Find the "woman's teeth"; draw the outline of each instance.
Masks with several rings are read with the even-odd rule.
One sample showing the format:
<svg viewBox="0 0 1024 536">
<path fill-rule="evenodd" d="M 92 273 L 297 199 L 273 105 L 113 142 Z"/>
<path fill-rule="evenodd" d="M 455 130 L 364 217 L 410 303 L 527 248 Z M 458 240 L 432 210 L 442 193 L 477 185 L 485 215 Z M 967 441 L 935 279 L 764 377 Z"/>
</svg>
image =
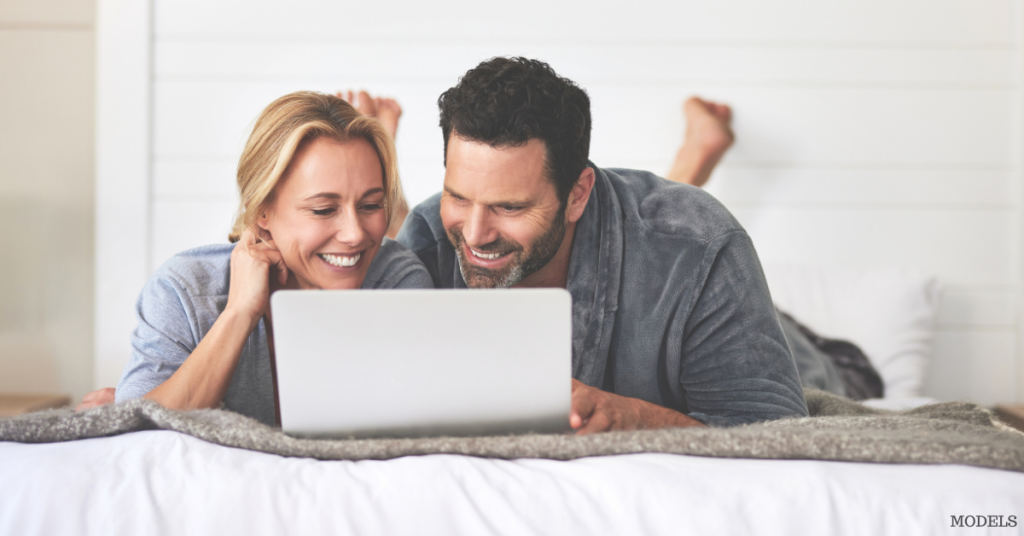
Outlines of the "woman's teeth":
<svg viewBox="0 0 1024 536">
<path fill-rule="evenodd" d="M 471 248 L 469 248 L 473 255 L 482 259 L 491 260 L 499 258 L 503 254 L 499 253 L 495 253 L 489 254 L 479 252 Z"/>
<path fill-rule="evenodd" d="M 319 254 L 319 256 L 330 264 L 339 267 L 350 267 L 355 265 L 361 257 L 361 253 L 349 257 L 348 256 L 344 256 L 328 254 Z"/>
</svg>

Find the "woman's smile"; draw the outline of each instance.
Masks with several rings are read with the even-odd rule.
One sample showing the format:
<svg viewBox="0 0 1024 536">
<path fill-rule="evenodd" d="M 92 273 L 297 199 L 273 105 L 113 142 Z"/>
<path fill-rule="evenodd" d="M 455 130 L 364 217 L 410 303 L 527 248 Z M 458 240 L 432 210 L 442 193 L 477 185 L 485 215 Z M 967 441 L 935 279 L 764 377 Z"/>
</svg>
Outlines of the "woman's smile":
<svg viewBox="0 0 1024 536">
<path fill-rule="evenodd" d="M 355 266 L 361 258 L 363 252 L 355 252 L 357 253 L 347 255 L 339 254 L 322 253 L 317 255 L 322 259 L 332 266 L 339 268 L 350 268 Z"/>
</svg>

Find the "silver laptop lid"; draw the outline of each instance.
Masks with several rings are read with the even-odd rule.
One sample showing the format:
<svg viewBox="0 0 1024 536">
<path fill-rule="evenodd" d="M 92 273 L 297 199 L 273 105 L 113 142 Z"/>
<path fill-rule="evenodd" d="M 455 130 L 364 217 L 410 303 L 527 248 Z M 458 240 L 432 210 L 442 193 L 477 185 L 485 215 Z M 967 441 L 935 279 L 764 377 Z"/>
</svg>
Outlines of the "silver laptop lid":
<svg viewBox="0 0 1024 536">
<path fill-rule="evenodd" d="M 285 432 L 303 435 L 393 436 L 506 433 L 567 430 L 571 391 L 571 299 L 565 289 L 513 289 L 493 290 L 278 291 L 271 299 L 280 419 Z"/>
</svg>

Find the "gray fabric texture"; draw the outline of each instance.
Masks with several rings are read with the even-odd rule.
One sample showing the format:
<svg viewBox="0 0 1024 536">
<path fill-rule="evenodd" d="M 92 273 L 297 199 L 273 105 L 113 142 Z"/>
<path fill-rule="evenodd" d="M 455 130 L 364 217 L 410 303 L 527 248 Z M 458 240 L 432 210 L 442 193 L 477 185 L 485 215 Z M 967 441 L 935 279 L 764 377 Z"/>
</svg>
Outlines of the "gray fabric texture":
<svg viewBox="0 0 1024 536">
<path fill-rule="evenodd" d="M 504 459 L 541 458 L 564 460 L 593 456 L 654 452 L 730 458 L 831 460 L 861 462 L 925 464 L 959 464 L 1024 472 L 1024 435 L 998 422 L 990 411 L 970 403 L 958 402 L 934 404 L 899 413 L 873 409 L 848 399 L 817 390 L 807 390 L 806 398 L 812 417 L 786 419 L 729 428 L 690 428 L 611 432 L 587 436 L 530 434 L 515 436 L 417 438 L 413 439 L 298 439 L 248 417 L 224 410 L 173 411 L 142 398 L 76 413 L 69 409 L 53 410 L 0 419 L 0 440 L 30 443 L 59 442 L 152 429 L 173 430 L 221 445 L 293 457 L 306 457 L 324 460 L 381 460 L 413 455 L 455 454 Z"/>
<path fill-rule="evenodd" d="M 700 188 L 671 182 L 647 172 L 594 167 L 596 181 L 573 238 L 567 288 L 573 299 L 573 377 L 590 386 L 674 409 L 709 425 L 726 426 L 807 414 L 796 366 L 782 331 L 752 240 L 724 206 Z M 442 225 L 439 193 L 413 208 L 397 238 L 421 258 L 438 288 L 466 288 L 457 257 Z"/>
<path fill-rule="evenodd" d="M 142 290 L 136 304 L 137 327 L 131 337 L 132 353 L 116 389 L 116 399 L 120 401 L 141 397 L 168 379 L 188 357 L 211 328 L 227 304 L 230 278 L 230 256 L 235 244 L 220 244 L 200 247 L 177 254 L 158 269 Z M 275 424 L 273 382 L 265 320 L 261 320 L 246 342 L 223 400 L 224 407 L 268 424 Z M 368 268 L 362 288 L 433 288 L 430 276 L 418 258 L 398 243 L 385 238 L 378 252 Z"/>
<path fill-rule="evenodd" d="M 779 320 L 795 361 L 803 388 L 815 388 L 843 396 L 847 395 L 842 379 L 831 358 L 817 347 L 800 332 L 796 324 L 788 317 L 780 315 Z"/>
</svg>

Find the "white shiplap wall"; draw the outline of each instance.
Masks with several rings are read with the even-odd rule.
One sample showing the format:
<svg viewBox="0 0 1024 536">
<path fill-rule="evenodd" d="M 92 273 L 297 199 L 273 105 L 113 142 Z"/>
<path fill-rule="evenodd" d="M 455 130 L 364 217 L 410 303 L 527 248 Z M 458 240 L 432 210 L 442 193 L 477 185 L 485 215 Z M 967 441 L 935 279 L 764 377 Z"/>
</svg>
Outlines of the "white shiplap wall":
<svg viewBox="0 0 1024 536">
<path fill-rule="evenodd" d="M 1021 260 L 1020 81 L 1022 17 L 1011 0 L 763 0 L 598 2 L 531 1 L 496 4 L 450 0 L 428 3 L 399 0 L 369 3 L 319 1 L 159 0 L 152 2 L 150 116 L 138 124 L 151 136 L 149 167 L 145 180 L 144 259 L 149 272 L 178 250 L 224 239 L 235 208 L 234 167 L 252 119 L 273 99 L 292 90 L 362 88 L 398 98 L 405 110 L 397 141 L 405 188 L 412 204 L 437 191 L 444 176 L 435 98 L 469 68 L 493 55 L 522 55 L 542 59 L 589 90 L 593 103 L 594 129 L 591 156 L 598 165 L 642 168 L 665 173 L 682 138 L 681 100 L 694 93 L 733 104 L 737 141 L 710 187 L 750 230 L 763 260 L 846 266 L 912 265 L 938 276 L 946 290 L 936 344 L 938 356 L 929 378 L 928 393 L 941 398 L 970 397 L 986 403 L 1022 399 L 1020 353 Z M 126 356 L 110 345 L 108 372 Z M 106 385 L 117 378 L 97 372 L 97 381 Z"/>
</svg>

